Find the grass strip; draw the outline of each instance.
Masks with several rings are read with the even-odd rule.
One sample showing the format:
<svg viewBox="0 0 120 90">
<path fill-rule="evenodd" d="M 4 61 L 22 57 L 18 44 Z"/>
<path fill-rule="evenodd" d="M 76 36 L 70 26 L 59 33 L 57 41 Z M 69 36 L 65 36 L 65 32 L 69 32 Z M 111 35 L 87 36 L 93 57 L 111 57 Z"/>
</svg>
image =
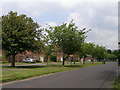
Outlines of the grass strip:
<svg viewBox="0 0 120 90">
<path fill-rule="evenodd" d="M 120 90 L 120 75 L 115 81 L 113 84 L 113 90 Z"/>
<path fill-rule="evenodd" d="M 64 67 L 61 65 L 51 65 L 37 66 L 17 66 L 13 68 L 16 69 L 16 70 L 14 70 L 2 71 L 1 76 L 2 74 L 2 79 L 0 81 L 4 83 L 7 82 L 18 80 L 20 80 L 32 77 L 40 76 L 53 73 L 65 71 L 77 69 L 86 67 L 100 64 L 102 63 L 96 63 L 94 64 L 83 64 L 85 65 L 81 64 L 65 65 Z M 23 69 L 21 70 L 17 70 L 18 69 Z M 11 68 L 12 70 L 12 67 L 8 67 Z"/>
</svg>

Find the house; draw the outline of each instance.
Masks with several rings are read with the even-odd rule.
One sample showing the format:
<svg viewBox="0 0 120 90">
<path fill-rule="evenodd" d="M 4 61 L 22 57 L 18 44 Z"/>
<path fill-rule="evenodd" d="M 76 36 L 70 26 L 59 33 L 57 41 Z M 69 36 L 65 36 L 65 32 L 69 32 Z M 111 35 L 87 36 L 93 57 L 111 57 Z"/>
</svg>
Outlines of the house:
<svg viewBox="0 0 120 90">
<path fill-rule="evenodd" d="M 27 52 L 29 51 L 21 53 L 20 53 L 15 56 L 16 63 L 17 62 L 22 62 L 23 60 L 24 59 L 28 57 L 28 58 L 32 58 L 38 60 L 42 61 L 40 62 L 45 62 L 45 56 L 44 52 L 38 52 L 40 53 L 36 52 L 30 52 L 32 51 Z M 53 52 L 52 55 L 56 55 L 56 61 L 63 61 L 63 52 L 58 51 L 60 52 L 55 51 L 57 52 Z M 2 60 L 5 60 L 10 62 L 11 58 L 12 59 L 11 55 L 10 57 L 6 57 L 5 51 L 1 50 L 2 54 Z M 78 55 L 75 54 L 73 55 L 68 56 L 71 57 L 75 60 L 79 60 L 80 59 Z M 48 61 L 50 61 L 50 54 L 48 57 Z M 66 59 L 69 61 L 69 58 Z"/>
<path fill-rule="evenodd" d="M 28 57 L 28 58 L 32 58 L 38 60 L 42 61 L 40 62 L 45 62 L 45 56 L 44 52 L 37 53 L 36 51 L 36 53 L 34 52 L 29 51 L 28 53 L 28 51 L 26 52 L 17 54 L 15 57 L 16 62 L 22 62 L 23 60 L 24 59 Z M 61 52 L 53 52 L 52 54 L 56 55 L 56 61 L 62 61 L 63 53 Z M 5 60 L 10 62 L 10 61 L 12 58 L 12 56 L 8 57 L 6 57 L 5 51 L 1 50 L 2 54 L 2 60 Z M 48 56 L 48 61 L 50 61 L 50 56 Z"/>
</svg>

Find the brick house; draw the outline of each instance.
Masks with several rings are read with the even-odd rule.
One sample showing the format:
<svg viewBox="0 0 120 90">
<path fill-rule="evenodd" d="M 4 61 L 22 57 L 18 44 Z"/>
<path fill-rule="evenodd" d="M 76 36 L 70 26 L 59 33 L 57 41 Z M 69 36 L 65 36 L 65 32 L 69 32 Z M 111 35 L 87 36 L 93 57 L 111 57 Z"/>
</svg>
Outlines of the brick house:
<svg viewBox="0 0 120 90">
<path fill-rule="evenodd" d="M 24 59 L 28 57 L 29 58 L 31 58 L 39 60 L 43 62 L 45 61 L 45 56 L 44 52 L 37 53 L 33 52 L 28 52 L 24 53 L 20 53 L 15 56 L 16 63 L 17 62 L 22 62 L 23 60 Z M 53 52 L 52 54 L 56 55 L 56 61 L 62 61 L 63 53 L 61 52 Z M 4 51 L 2 50 L 1 49 L 2 55 L 2 60 L 6 60 L 10 62 L 10 60 L 12 59 L 11 55 L 10 57 L 6 57 L 6 55 Z M 50 61 L 50 56 L 48 56 L 48 61 Z"/>
<path fill-rule="evenodd" d="M 27 52 L 25 53 L 21 53 L 17 54 L 15 58 L 16 62 L 22 62 L 23 60 L 24 59 L 28 57 L 29 58 L 31 58 L 39 60 L 42 62 L 45 62 L 45 56 L 44 52 L 37 53 L 33 52 Z M 61 52 L 54 52 L 51 54 L 56 55 L 56 61 L 63 61 L 63 53 Z M 2 50 L 1 49 L 3 59 L 1 60 L 6 60 L 10 62 L 10 60 L 13 58 L 11 57 L 6 57 L 6 55 L 4 51 Z M 74 60 L 79 60 L 80 59 L 78 55 L 74 54 L 75 55 L 70 55 L 71 58 L 72 56 Z M 48 56 L 48 61 L 50 61 L 50 56 Z M 67 58 L 67 61 L 69 61 L 69 58 Z"/>
</svg>

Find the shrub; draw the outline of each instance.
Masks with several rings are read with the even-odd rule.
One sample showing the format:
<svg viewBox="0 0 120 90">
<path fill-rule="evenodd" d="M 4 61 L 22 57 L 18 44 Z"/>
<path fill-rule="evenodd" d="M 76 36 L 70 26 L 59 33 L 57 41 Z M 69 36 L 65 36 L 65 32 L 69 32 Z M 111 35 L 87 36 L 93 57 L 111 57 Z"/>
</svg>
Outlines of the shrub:
<svg viewBox="0 0 120 90">
<path fill-rule="evenodd" d="M 56 55 L 51 55 L 50 60 L 56 62 Z"/>
<path fill-rule="evenodd" d="M 39 60 L 34 60 L 37 62 L 42 62 Z"/>
<path fill-rule="evenodd" d="M 3 63 L 8 63 L 10 62 L 3 60 L 5 61 L 0 61 L 0 63 L 5 64 Z"/>
<path fill-rule="evenodd" d="M 0 59 L 2 59 L 2 56 L 0 56 Z"/>
</svg>

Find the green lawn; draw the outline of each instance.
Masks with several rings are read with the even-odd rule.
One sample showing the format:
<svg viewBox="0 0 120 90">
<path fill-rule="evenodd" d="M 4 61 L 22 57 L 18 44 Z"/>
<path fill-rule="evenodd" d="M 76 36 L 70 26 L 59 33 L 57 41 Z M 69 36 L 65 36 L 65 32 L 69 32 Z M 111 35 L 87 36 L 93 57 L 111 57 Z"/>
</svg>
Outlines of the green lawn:
<svg viewBox="0 0 120 90">
<path fill-rule="evenodd" d="M 120 90 L 120 75 L 115 81 L 113 85 L 113 89 L 116 90 Z"/>
<path fill-rule="evenodd" d="M 18 65 L 29 64 L 35 64 L 33 63 L 27 63 L 17 62 L 14 64 Z M 12 63 L 0 63 L 2 65 L 10 65 Z"/>
<path fill-rule="evenodd" d="M 51 74 L 52 73 L 65 71 L 70 70 L 81 68 L 89 66 L 101 64 L 102 63 L 87 64 L 83 65 L 78 63 L 77 64 L 73 65 L 75 64 L 71 65 L 66 64 L 64 68 L 62 65 L 51 65 L 37 66 L 17 66 L 13 68 L 11 67 L 5 67 L 1 68 L 5 71 L 2 71 L 2 73 L 0 72 L 1 74 L 0 75 L 2 75 L 2 80 L 0 80 L 0 81 L 4 83 L 5 82 L 13 81 L 15 80 L 19 80 L 32 77 L 39 76 L 47 74 Z M 9 70 L 11 69 L 16 69 L 14 70 Z"/>
</svg>

